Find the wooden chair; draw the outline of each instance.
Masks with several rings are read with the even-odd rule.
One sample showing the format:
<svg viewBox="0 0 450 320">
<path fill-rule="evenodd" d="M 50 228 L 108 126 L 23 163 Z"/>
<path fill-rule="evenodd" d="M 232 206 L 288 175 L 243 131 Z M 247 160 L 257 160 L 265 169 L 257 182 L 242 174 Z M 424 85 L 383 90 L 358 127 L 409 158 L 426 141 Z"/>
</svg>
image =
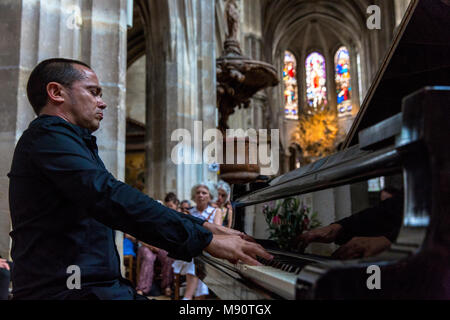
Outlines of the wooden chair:
<svg viewBox="0 0 450 320">
<path fill-rule="evenodd" d="M 125 274 L 125 278 L 127 279 L 134 284 L 135 283 L 134 280 L 136 279 L 135 274 L 135 266 L 134 259 L 135 259 L 133 255 L 124 255 L 123 260 L 124 258 Z"/>
<path fill-rule="evenodd" d="M 134 272 L 135 277 L 135 281 L 134 285 L 137 286 L 137 283 L 139 278 L 141 262 L 140 259 L 139 260 L 136 256 L 135 270 L 135 274 Z"/>
<path fill-rule="evenodd" d="M 174 273 L 174 300 L 180 300 L 180 274 Z"/>
</svg>

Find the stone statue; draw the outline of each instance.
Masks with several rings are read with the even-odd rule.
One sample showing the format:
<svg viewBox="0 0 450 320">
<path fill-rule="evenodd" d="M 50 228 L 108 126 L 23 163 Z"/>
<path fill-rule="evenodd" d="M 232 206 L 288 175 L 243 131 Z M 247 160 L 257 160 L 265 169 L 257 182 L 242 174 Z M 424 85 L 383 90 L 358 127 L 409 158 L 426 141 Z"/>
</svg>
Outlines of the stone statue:
<svg viewBox="0 0 450 320">
<path fill-rule="evenodd" d="M 239 22 L 239 15 L 238 4 L 237 6 L 236 0 L 227 0 L 225 10 L 226 14 L 226 18 L 228 29 L 227 41 L 228 40 L 236 40 L 236 42 L 238 38 Z"/>
</svg>

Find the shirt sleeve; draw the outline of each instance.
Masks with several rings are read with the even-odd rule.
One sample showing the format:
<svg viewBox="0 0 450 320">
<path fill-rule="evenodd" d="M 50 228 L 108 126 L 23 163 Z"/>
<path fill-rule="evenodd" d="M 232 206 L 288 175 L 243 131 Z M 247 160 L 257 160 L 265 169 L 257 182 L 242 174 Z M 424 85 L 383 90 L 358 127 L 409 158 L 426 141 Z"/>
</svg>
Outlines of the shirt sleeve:
<svg viewBox="0 0 450 320">
<path fill-rule="evenodd" d="M 171 257 L 187 261 L 200 254 L 212 239 L 212 233 L 201 226 L 205 221 L 193 217 L 189 217 L 166 207 L 132 187 L 114 178 L 96 159 L 95 153 L 86 146 L 81 138 L 68 128 L 60 127 L 52 128 L 40 129 L 36 134 L 30 153 L 31 162 L 42 177 L 55 186 L 59 192 L 58 196 L 62 197 L 80 207 L 80 211 L 90 215 L 100 222 L 112 228 L 132 235 L 142 241 L 168 251 Z"/>
<path fill-rule="evenodd" d="M 338 244 L 343 244 L 350 240 L 352 237 L 359 236 L 373 237 L 378 236 L 384 236 L 392 242 L 396 240 L 401 226 L 403 214 L 403 196 L 392 197 L 381 202 L 377 206 L 363 210 L 348 217 L 335 222 L 336 223 L 342 225 L 342 230 L 335 242 Z"/>
</svg>

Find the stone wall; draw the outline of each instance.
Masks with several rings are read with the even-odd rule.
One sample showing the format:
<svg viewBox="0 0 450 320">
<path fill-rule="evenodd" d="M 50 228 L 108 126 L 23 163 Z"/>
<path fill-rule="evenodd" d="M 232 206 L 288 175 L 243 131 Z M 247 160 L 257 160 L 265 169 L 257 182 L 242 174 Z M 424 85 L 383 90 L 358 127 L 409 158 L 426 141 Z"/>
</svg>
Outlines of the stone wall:
<svg viewBox="0 0 450 320">
<path fill-rule="evenodd" d="M 127 77 L 126 84 L 127 82 L 126 95 L 126 111 L 127 117 L 145 124 L 146 118 L 145 112 L 146 108 L 145 106 L 146 88 L 146 58 L 147 57 L 143 56 L 138 59 L 128 68 L 127 73 Z"/>
</svg>

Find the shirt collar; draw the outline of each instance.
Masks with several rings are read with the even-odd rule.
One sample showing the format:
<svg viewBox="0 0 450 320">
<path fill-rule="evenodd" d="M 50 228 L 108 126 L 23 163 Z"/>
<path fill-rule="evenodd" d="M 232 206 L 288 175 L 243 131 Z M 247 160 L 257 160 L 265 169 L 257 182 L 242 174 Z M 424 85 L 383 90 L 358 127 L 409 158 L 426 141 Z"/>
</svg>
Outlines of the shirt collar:
<svg viewBox="0 0 450 320">
<path fill-rule="evenodd" d="M 58 123 L 62 123 L 69 126 L 79 135 L 83 138 L 85 139 L 96 140 L 95 136 L 92 135 L 90 130 L 71 123 L 58 116 L 48 115 L 44 114 L 39 116 L 35 119 L 34 119 L 30 125 L 30 126 L 38 123 L 51 124 Z"/>
</svg>

